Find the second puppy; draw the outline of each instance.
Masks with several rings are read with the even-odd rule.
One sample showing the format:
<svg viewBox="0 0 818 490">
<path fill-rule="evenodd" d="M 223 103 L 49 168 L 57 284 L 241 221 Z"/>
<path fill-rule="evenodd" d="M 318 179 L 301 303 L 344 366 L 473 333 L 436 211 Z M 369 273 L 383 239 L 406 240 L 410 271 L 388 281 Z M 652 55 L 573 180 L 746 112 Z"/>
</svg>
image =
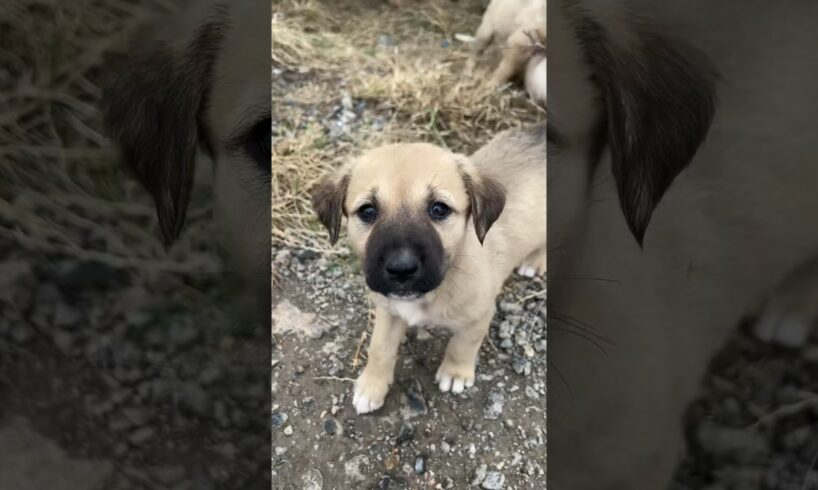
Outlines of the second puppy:
<svg viewBox="0 0 818 490">
<path fill-rule="evenodd" d="M 441 391 L 458 393 L 473 385 L 478 352 L 495 312 L 495 300 L 507 278 L 517 265 L 525 276 L 546 272 L 546 141 L 544 125 L 528 130 L 507 130 L 470 157 L 423 143 L 391 145 L 372 150 L 320 182 L 313 190 L 313 204 L 319 218 L 329 231 L 331 242 L 336 243 L 344 218 L 352 248 L 360 257 L 376 311 L 374 329 L 368 350 L 368 362 L 356 382 L 353 402 L 358 413 L 368 413 L 382 407 L 391 383 L 399 346 L 407 327 L 427 325 L 449 329 L 452 334 L 436 376 Z"/>
</svg>

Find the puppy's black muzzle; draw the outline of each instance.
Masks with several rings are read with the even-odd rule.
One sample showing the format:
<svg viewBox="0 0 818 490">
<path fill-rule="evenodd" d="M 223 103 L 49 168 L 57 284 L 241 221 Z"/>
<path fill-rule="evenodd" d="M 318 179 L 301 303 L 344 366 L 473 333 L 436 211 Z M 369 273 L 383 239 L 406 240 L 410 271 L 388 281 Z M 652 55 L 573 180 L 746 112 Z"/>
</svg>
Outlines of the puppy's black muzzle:
<svg viewBox="0 0 818 490">
<path fill-rule="evenodd" d="M 369 288 L 378 293 L 392 297 L 416 298 L 438 287 L 442 281 L 444 274 L 444 251 L 437 233 L 429 222 L 403 221 L 378 223 L 373 229 L 366 247 L 365 262 L 366 281 Z"/>
</svg>

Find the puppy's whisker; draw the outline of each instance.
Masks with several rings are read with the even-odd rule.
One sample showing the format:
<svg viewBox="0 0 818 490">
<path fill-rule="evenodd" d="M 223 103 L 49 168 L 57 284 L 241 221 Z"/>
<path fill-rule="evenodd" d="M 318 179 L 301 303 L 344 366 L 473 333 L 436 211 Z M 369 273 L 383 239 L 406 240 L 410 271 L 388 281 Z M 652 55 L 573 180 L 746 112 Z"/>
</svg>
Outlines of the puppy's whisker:
<svg viewBox="0 0 818 490">
<path fill-rule="evenodd" d="M 589 342 L 602 352 L 603 354 L 607 355 L 607 351 L 605 347 L 588 335 L 576 330 L 570 328 L 566 328 L 555 325 L 549 325 L 549 328 L 551 328 L 569 333 Z M 555 318 L 553 319 L 555 320 L 562 321 Z M 567 325 L 574 326 L 569 324 Z"/>
<path fill-rule="evenodd" d="M 608 278 L 589 277 L 583 276 L 567 276 L 563 277 L 549 277 L 548 280 L 582 280 L 593 281 L 606 282 L 618 284 L 622 284 L 619 280 Z"/>
<path fill-rule="evenodd" d="M 558 314 L 553 315 L 548 315 L 548 319 L 559 321 L 571 326 L 612 346 L 616 346 L 615 342 L 597 332 L 593 326 L 586 324 L 567 315 L 563 316 Z"/>
<path fill-rule="evenodd" d="M 549 369 L 553 369 L 562 383 L 568 391 L 569 397 L 572 401 L 574 398 L 574 394 L 572 389 L 570 385 L 558 367 L 552 361 L 548 360 L 547 362 Z"/>
</svg>

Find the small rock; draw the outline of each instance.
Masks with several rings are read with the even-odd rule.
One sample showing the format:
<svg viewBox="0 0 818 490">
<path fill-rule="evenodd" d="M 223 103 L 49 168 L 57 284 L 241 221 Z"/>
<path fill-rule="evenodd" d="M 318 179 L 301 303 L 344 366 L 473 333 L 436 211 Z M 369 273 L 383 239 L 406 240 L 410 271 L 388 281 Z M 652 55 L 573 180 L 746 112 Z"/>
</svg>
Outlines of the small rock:
<svg viewBox="0 0 818 490">
<path fill-rule="evenodd" d="M 400 429 L 397 439 L 398 444 L 403 444 L 410 441 L 414 440 L 415 436 L 415 428 L 410 424 L 403 424 Z"/>
<path fill-rule="evenodd" d="M 414 470 L 418 475 L 425 473 L 426 469 L 426 461 L 424 456 L 422 455 L 418 455 L 415 460 L 414 466 Z"/>
<path fill-rule="evenodd" d="M 130 434 L 128 438 L 131 443 L 135 445 L 141 445 L 147 442 L 152 439 L 156 435 L 153 429 L 149 427 L 143 427 L 136 430 Z"/>
<path fill-rule="evenodd" d="M 487 473 L 485 478 L 482 482 L 481 487 L 487 490 L 498 490 L 503 488 L 505 481 L 505 476 L 501 473 L 492 471 Z"/>
<path fill-rule="evenodd" d="M 383 476 L 379 481 L 375 487 L 375 490 L 388 490 L 390 483 L 390 476 L 388 475 L 383 475 Z"/>
<path fill-rule="evenodd" d="M 422 388 L 419 382 L 416 380 L 408 386 L 404 392 L 404 398 L 405 404 L 411 414 L 408 415 L 424 415 L 428 412 L 427 404 L 422 392 Z"/>
<path fill-rule="evenodd" d="M 514 371 L 518 374 L 527 376 L 531 374 L 531 362 L 527 359 L 520 357 L 513 360 L 513 367 Z"/>
<path fill-rule="evenodd" d="M 521 304 L 516 302 L 508 301 L 500 301 L 500 309 L 504 314 L 514 315 L 519 314 L 523 312 L 523 308 Z"/>
<path fill-rule="evenodd" d="M 292 426 L 289 426 L 288 424 L 288 426 L 284 428 L 283 433 L 287 436 L 292 436 L 294 431 L 293 430 Z"/>
<path fill-rule="evenodd" d="M 484 408 L 484 419 L 494 420 L 498 419 L 502 414 L 505 402 L 505 397 L 502 392 L 495 392 L 490 393 Z"/>
<path fill-rule="evenodd" d="M 526 396 L 529 398 L 534 399 L 538 399 L 539 397 L 539 393 L 531 386 L 526 386 L 525 391 Z"/>
<path fill-rule="evenodd" d="M 304 490 L 322 490 L 323 486 L 323 477 L 320 471 L 315 468 L 313 468 L 302 474 L 301 479 L 302 484 L 301 488 Z"/>
<path fill-rule="evenodd" d="M 449 443 L 444 440 L 440 444 L 440 448 L 442 452 L 447 454 L 451 451 L 451 447 Z"/>
<path fill-rule="evenodd" d="M 272 428 L 275 429 L 280 427 L 287 421 L 288 417 L 286 413 L 281 413 L 277 411 L 272 413 L 271 420 Z"/>
<path fill-rule="evenodd" d="M 473 477 L 471 482 L 471 486 L 477 486 L 481 484 L 485 479 L 487 475 L 487 468 L 488 468 L 486 464 L 481 464 L 474 470 Z"/>
<path fill-rule="evenodd" d="M 363 472 L 364 467 L 369 466 L 370 462 L 369 458 L 364 455 L 357 455 L 346 462 L 344 465 L 345 472 L 348 478 L 352 479 L 353 481 L 362 482 L 367 479 Z"/>
<path fill-rule="evenodd" d="M 324 420 L 323 425 L 325 432 L 329 435 L 336 435 L 338 430 L 338 425 L 336 421 L 332 418 L 329 417 Z"/>
</svg>

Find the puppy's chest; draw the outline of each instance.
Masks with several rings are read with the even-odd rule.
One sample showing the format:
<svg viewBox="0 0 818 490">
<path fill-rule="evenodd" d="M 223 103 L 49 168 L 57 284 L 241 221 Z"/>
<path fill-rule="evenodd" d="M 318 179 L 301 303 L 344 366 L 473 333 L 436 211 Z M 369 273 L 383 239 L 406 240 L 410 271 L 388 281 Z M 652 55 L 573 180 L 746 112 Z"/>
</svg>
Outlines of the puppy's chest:
<svg viewBox="0 0 818 490">
<path fill-rule="evenodd" d="M 412 301 L 394 301 L 388 308 L 390 313 L 402 319 L 411 327 L 442 327 L 451 328 L 458 322 L 446 317 L 445 312 L 439 311 L 438 305 Z"/>
</svg>

